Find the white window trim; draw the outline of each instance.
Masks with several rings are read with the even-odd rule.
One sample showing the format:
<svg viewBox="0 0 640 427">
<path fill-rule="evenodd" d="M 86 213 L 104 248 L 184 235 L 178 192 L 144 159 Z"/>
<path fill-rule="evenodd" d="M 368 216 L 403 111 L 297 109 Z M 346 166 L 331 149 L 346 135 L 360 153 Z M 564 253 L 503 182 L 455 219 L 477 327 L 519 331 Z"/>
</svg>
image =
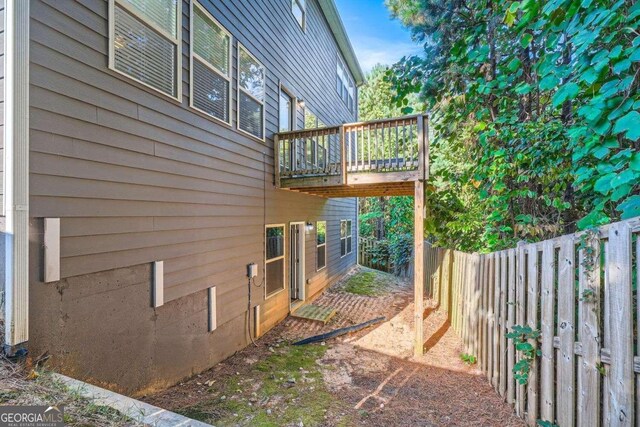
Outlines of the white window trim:
<svg viewBox="0 0 640 427">
<path fill-rule="evenodd" d="M 328 262 L 327 257 L 327 243 L 328 239 L 327 226 L 327 221 L 325 220 L 323 221 L 316 221 L 316 271 L 318 272 L 323 270 L 328 267 L 327 266 Z M 318 244 L 317 241 L 317 236 L 318 224 L 320 223 L 324 223 L 325 225 L 325 243 L 323 244 Z M 324 247 L 325 257 L 325 264 L 322 268 L 318 268 L 317 249 L 321 247 Z"/>
<path fill-rule="evenodd" d="M 338 53 L 336 56 L 337 60 L 336 73 L 337 78 L 337 68 L 341 67 L 344 73 L 346 78 L 349 85 L 347 92 L 349 91 L 349 87 L 353 87 L 353 94 L 351 95 L 352 101 L 352 105 L 353 106 L 349 107 L 349 102 L 344 100 L 341 93 L 338 94 L 340 98 L 350 112 L 354 112 L 356 101 L 356 90 L 355 83 L 352 77 L 349 69 Z"/>
<path fill-rule="evenodd" d="M 237 53 L 237 107 L 236 115 L 237 123 L 237 130 L 257 140 L 264 142 L 266 141 L 266 105 L 266 91 L 267 69 L 244 45 L 238 42 Z M 240 51 L 242 50 L 259 64 L 264 70 L 264 77 L 263 88 L 264 100 L 261 101 L 243 88 L 241 86 L 239 77 L 240 69 Z M 256 136 L 240 128 L 240 95 L 241 91 L 248 96 L 257 102 L 262 104 L 263 108 L 262 115 L 262 138 Z"/>
<path fill-rule="evenodd" d="M 191 108 L 223 124 L 230 126 L 232 125 L 232 103 L 231 99 L 232 95 L 232 67 L 233 37 L 230 32 L 215 19 L 207 9 L 196 0 L 191 0 L 190 5 L 190 37 L 189 88 L 189 103 Z M 229 84 L 228 115 L 228 121 L 223 120 L 202 110 L 196 106 L 193 101 L 194 83 L 193 68 L 194 58 L 195 58 L 216 74 L 226 79 Z M 229 66 L 228 75 L 226 75 L 220 70 L 213 66 L 206 60 L 198 55 L 194 50 L 194 7 L 196 7 L 201 11 L 219 27 L 229 38 Z"/>
<path fill-rule="evenodd" d="M 302 31 L 306 33 L 307 13 L 306 6 L 306 2 L 302 5 L 300 0 L 292 0 L 291 5 L 291 11 L 293 18 L 297 24 L 298 24 Z M 302 12 L 302 23 L 299 22 L 293 13 L 293 8 L 296 3 Z"/>
<path fill-rule="evenodd" d="M 157 25 L 140 14 L 133 6 L 122 0 L 109 0 L 108 8 L 109 28 L 109 47 L 108 68 L 114 72 L 165 96 L 180 103 L 182 102 L 182 1 L 177 1 L 176 22 L 176 35 L 171 35 Z M 162 36 L 176 45 L 176 95 L 175 97 L 156 88 L 115 68 L 115 6 L 116 4 L 153 30 L 157 32 Z"/>
<path fill-rule="evenodd" d="M 340 221 L 340 241 L 345 240 L 345 253 L 346 254 L 342 255 L 342 249 L 341 252 L 341 259 L 344 258 L 353 253 L 353 224 L 351 219 L 345 219 Z M 345 237 L 342 237 L 341 232 L 342 226 L 342 222 L 346 222 L 347 223 L 347 233 Z M 347 240 L 350 236 L 351 237 L 352 243 L 351 247 L 351 251 L 348 251 Z M 350 223 L 351 221 L 351 227 L 348 226 L 349 221 Z"/>
<path fill-rule="evenodd" d="M 264 277 L 264 294 L 265 300 L 269 299 L 279 294 L 287 289 L 286 255 L 287 253 L 286 249 L 287 247 L 287 235 L 286 224 L 266 224 L 265 227 L 263 236 L 264 242 L 264 267 L 263 271 Z M 283 230 L 283 238 L 284 242 L 283 251 L 283 255 L 279 257 L 273 258 L 269 260 L 266 259 L 266 247 L 267 243 L 266 240 L 266 235 L 267 229 L 272 228 L 277 228 L 282 226 Z M 284 259 L 283 266 L 283 280 L 282 289 L 275 291 L 270 294 L 267 294 L 267 275 L 266 270 L 267 264 L 281 259 Z"/>
<path fill-rule="evenodd" d="M 279 130 L 280 124 L 280 96 L 282 91 L 289 96 L 291 100 L 292 104 L 291 113 L 289 118 L 291 122 L 291 131 L 297 130 L 297 121 L 298 103 L 298 99 L 286 86 L 279 82 L 278 101 L 278 128 L 279 132 L 284 132 Z"/>
</svg>

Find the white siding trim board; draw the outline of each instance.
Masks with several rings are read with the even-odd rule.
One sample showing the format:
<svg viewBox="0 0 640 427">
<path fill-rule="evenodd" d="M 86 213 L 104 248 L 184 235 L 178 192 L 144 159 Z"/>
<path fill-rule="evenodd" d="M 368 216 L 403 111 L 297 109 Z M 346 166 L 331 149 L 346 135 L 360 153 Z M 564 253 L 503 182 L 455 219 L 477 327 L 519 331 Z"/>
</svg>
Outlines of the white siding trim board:
<svg viewBox="0 0 640 427">
<path fill-rule="evenodd" d="M 4 115 L 4 198 L 3 209 L 5 217 L 5 227 L 4 231 L 5 247 L 4 261 L 5 267 L 4 287 L 5 291 L 5 349 L 11 355 L 18 345 L 28 342 L 29 333 L 29 229 L 29 120 L 30 2 L 21 0 L 6 0 L 5 19 L 5 32 Z"/>
</svg>

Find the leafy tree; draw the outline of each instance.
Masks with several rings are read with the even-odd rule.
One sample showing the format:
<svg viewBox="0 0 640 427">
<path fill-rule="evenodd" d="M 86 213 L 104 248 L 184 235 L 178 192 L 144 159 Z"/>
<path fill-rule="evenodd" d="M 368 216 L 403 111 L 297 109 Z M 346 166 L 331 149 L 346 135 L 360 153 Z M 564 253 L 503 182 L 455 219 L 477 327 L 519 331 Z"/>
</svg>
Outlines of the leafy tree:
<svg viewBox="0 0 640 427">
<path fill-rule="evenodd" d="M 387 80 L 395 90 L 394 104 L 407 114 L 413 110 L 404 99 L 419 92 L 432 116 L 432 176 L 428 197 L 430 207 L 427 231 L 442 244 L 469 250 L 493 250 L 511 246 L 518 240 L 546 238 L 622 218 L 640 215 L 640 97 L 638 93 L 640 65 L 640 4 L 632 0 L 607 1 L 603 0 L 531 0 L 499 2 L 492 0 L 386 0 L 390 12 L 412 30 L 413 36 L 425 44 L 425 56 L 405 58 L 388 72 Z"/>
<path fill-rule="evenodd" d="M 374 259 L 379 263 L 384 258 L 390 258 L 397 270 L 405 268 L 410 261 L 413 244 L 413 197 L 376 197 L 360 199 L 360 235 L 382 240 L 375 248 L 379 248 L 372 254 Z M 376 65 L 367 76 L 367 83 L 359 90 L 359 117 L 363 121 L 403 116 L 402 107 L 395 104 L 396 93 L 390 82 L 385 79 L 388 67 L 381 65 Z M 417 97 L 409 96 L 405 104 L 410 105 L 417 105 Z"/>
</svg>

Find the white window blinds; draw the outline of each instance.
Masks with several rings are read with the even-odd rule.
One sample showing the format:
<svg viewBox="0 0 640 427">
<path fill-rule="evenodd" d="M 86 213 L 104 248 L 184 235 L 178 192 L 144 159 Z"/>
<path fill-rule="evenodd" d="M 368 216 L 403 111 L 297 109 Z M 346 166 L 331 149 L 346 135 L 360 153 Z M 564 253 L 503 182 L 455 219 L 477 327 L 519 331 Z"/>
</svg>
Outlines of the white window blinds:
<svg viewBox="0 0 640 427">
<path fill-rule="evenodd" d="M 251 55 L 247 52 L 243 46 L 239 44 L 238 49 L 238 128 L 260 139 L 264 139 L 264 111 L 265 89 L 265 68 Z"/>
<path fill-rule="evenodd" d="M 193 2 L 191 25 L 191 91 L 190 95 L 192 107 L 202 112 L 230 124 L 231 58 L 231 35 L 205 10 L 197 2 Z"/>
<path fill-rule="evenodd" d="M 131 78 L 174 98 L 179 98 L 179 48 L 180 44 L 177 20 L 180 8 L 178 0 L 111 0 L 112 13 L 110 61 L 111 68 Z"/>
</svg>

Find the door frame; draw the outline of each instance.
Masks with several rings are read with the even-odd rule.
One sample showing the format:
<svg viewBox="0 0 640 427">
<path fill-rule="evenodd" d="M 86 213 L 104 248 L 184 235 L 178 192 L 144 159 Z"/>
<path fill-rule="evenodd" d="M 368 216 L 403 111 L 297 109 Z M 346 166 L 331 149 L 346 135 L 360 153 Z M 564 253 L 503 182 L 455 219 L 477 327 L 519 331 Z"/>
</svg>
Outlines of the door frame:
<svg viewBox="0 0 640 427">
<path fill-rule="evenodd" d="M 290 312 L 292 311 L 305 301 L 306 297 L 306 279 L 305 262 L 306 240 L 306 222 L 303 221 L 289 222 L 289 238 L 288 242 L 289 250 L 289 272 L 288 276 L 289 304 Z M 300 227 L 300 232 L 298 235 L 298 249 L 300 253 L 300 265 L 299 276 L 300 280 L 299 287 L 299 298 L 295 300 L 292 299 L 291 287 L 292 281 L 291 272 L 292 274 L 292 265 L 294 254 L 291 249 L 291 243 L 293 236 L 291 230 L 294 225 Z"/>
</svg>

